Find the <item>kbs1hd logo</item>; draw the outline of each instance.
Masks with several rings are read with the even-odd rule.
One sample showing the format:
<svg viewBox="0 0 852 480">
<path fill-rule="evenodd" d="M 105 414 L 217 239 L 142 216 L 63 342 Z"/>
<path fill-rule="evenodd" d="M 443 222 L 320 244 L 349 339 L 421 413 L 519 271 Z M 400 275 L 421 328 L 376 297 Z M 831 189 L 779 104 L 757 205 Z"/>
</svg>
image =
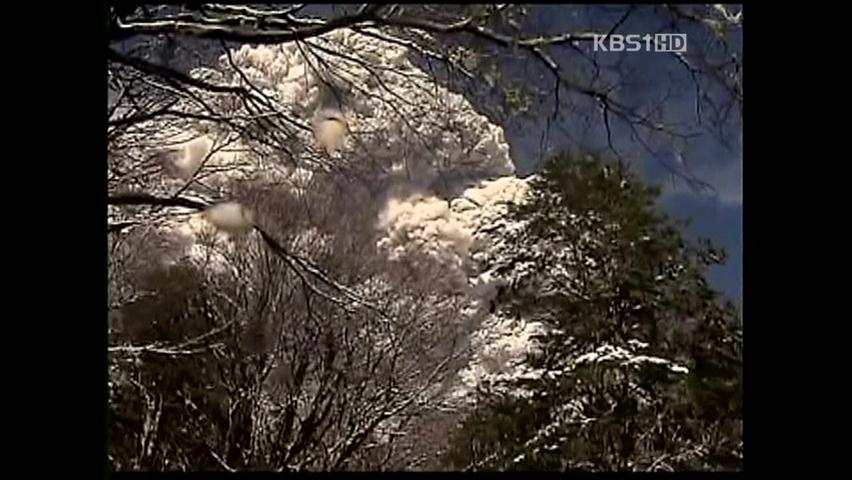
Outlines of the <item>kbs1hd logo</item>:
<svg viewBox="0 0 852 480">
<path fill-rule="evenodd" d="M 605 35 L 594 35 L 593 51 L 612 52 L 634 52 L 638 51 L 676 53 L 682 53 L 686 52 L 687 46 L 687 39 L 686 34 L 660 33 L 654 35 L 648 34 L 643 36 L 638 34 L 624 35 L 617 34 Z"/>
</svg>

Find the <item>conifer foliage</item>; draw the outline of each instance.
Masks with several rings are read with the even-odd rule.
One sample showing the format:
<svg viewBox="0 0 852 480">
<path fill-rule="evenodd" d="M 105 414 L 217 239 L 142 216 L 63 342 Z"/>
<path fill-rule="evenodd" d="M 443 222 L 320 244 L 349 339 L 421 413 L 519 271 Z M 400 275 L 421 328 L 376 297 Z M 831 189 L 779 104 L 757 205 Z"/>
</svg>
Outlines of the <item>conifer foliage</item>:
<svg viewBox="0 0 852 480">
<path fill-rule="evenodd" d="M 472 470 L 525 470 L 660 471 L 742 469 L 741 323 L 738 310 L 718 297 L 705 278 L 707 267 L 724 261 L 724 253 L 705 240 L 692 244 L 681 236 L 682 223 L 668 219 L 655 204 L 660 191 L 643 183 L 631 173 L 599 159 L 564 154 L 552 159 L 533 183 L 528 202 L 512 209 L 511 216 L 525 226 L 510 235 L 510 257 L 502 260 L 498 270 L 512 280 L 497 306 L 502 313 L 544 323 L 546 333 L 537 337 L 537 350 L 528 357 L 530 372 L 504 384 L 482 387 L 475 409 L 459 427 L 444 458 L 448 468 Z"/>
</svg>

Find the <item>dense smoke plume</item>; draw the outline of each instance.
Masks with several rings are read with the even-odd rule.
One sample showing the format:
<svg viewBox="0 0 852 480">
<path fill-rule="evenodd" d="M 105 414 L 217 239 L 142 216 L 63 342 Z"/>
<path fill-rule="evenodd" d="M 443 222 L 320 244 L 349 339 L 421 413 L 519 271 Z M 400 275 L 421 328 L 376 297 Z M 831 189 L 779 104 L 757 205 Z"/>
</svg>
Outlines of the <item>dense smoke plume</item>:
<svg viewBox="0 0 852 480">
<path fill-rule="evenodd" d="M 412 64 L 405 48 L 342 28 L 305 42 L 307 50 L 294 43 L 277 46 L 243 46 L 222 57 L 217 68 L 198 68 L 191 75 L 227 84 L 245 84 L 245 80 L 230 66 L 232 61 L 252 84 L 277 101 L 276 107 L 305 127 L 293 129 L 287 142 L 292 158 L 244 138 L 237 139 L 202 124 L 183 124 L 180 135 L 187 140 L 167 148 L 171 180 L 162 184 L 170 193 L 183 186 L 174 180 L 203 179 L 192 187 L 219 200 L 227 200 L 229 182 L 251 180 L 291 191 L 308 188 L 313 178 L 339 175 L 362 180 L 369 195 L 361 195 L 347 208 L 375 210 L 376 246 L 392 259 L 412 265 L 439 264 L 447 270 L 446 286 L 471 296 L 471 312 L 485 312 L 502 280 L 489 271 L 492 253 L 505 229 L 516 228 L 504 219 L 508 203 L 523 201 L 529 181 L 514 177 L 515 169 L 502 128 L 480 115 L 464 97 L 445 88 Z M 492 320 L 484 326 L 495 330 L 477 341 L 483 345 L 476 365 L 468 371 L 466 381 L 513 362 L 501 360 L 488 367 L 486 338 L 505 336 L 522 345 L 533 327 L 508 319 Z M 204 253 L 193 240 L 206 232 L 203 222 L 194 216 L 192 222 L 167 227 L 187 240 L 185 254 L 199 259 Z M 317 118 L 325 118 L 330 110 L 345 121 L 346 129 L 328 136 L 324 130 L 319 141 L 326 148 L 317 148 Z M 144 140 L 135 147 L 142 151 L 164 151 L 165 136 L 176 136 L 172 129 L 160 136 Z M 516 346 L 508 350 L 511 355 L 520 355 L 526 346 Z M 261 226 L 266 222 L 261 214 L 256 220 Z M 245 114 L 236 105 L 234 114 Z"/>
</svg>

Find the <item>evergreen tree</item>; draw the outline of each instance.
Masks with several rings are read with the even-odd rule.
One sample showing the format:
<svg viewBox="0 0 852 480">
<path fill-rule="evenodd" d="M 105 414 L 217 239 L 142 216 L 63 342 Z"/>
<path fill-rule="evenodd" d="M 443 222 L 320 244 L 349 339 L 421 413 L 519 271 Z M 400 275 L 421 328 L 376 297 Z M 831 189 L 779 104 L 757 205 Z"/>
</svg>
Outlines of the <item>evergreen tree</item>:
<svg viewBox="0 0 852 480">
<path fill-rule="evenodd" d="M 682 238 L 682 223 L 669 220 L 655 204 L 660 190 L 644 185 L 632 174 L 598 159 L 561 155 L 553 158 L 534 181 L 528 202 L 514 207 L 510 215 L 524 226 L 511 234 L 498 269 L 512 284 L 499 303 L 502 313 L 544 323 L 546 332 L 537 338 L 538 350 L 527 359 L 534 374 L 510 382 L 511 390 L 484 387 L 475 410 L 455 434 L 445 459 L 449 467 L 467 469 L 642 470 L 740 469 L 742 461 L 741 368 L 741 323 L 735 306 L 721 300 L 704 278 L 707 267 L 724 261 L 724 253 L 704 239 L 693 245 Z"/>
</svg>

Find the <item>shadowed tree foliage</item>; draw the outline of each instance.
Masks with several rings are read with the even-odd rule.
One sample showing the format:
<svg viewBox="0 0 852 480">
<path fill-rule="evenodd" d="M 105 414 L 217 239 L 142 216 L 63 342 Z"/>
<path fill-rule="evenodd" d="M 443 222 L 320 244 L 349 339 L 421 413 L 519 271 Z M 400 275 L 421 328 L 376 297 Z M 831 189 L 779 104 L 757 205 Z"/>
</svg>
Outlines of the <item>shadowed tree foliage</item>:
<svg viewBox="0 0 852 480">
<path fill-rule="evenodd" d="M 414 254 L 394 263 L 376 249 L 375 223 L 388 185 L 377 179 L 376 157 L 421 157 L 436 144 L 465 159 L 482 160 L 444 140 L 466 132 L 465 118 L 449 118 L 429 135 L 409 126 L 425 149 L 383 152 L 383 143 L 425 110 L 404 108 L 417 96 L 433 98 L 419 89 L 389 91 L 385 79 L 412 73 L 341 39 L 346 31 L 407 49 L 405 56 L 440 86 L 476 102 L 493 123 L 541 132 L 544 147 L 552 130 L 586 124 L 588 133 L 566 141 L 622 157 L 628 147 L 658 157 L 709 133 L 729 142 L 739 124 L 742 98 L 738 39 L 743 14 L 727 6 L 564 6 L 559 14 L 582 19 L 553 31 L 541 25 L 542 9 L 521 5 L 138 5 L 112 6 L 108 18 L 108 166 L 110 261 L 110 464 L 114 470 L 363 470 L 431 468 L 459 414 L 442 402 L 465 363 L 466 343 L 474 321 L 466 312 L 470 303 L 444 268 Z M 536 185 L 533 202 L 512 212 L 527 227 L 511 238 L 515 253 L 496 273 L 515 279 L 499 301 L 499 309 L 552 326 L 530 364 L 540 377 L 518 383 L 532 394 L 521 398 L 487 393 L 455 440 L 446 464 L 459 468 L 681 469 L 740 465 L 739 332 L 728 324 L 737 314 L 719 302 L 704 280 L 704 267 L 723 259 L 710 245 L 685 245 L 676 227 L 653 209 L 655 194 L 626 173 L 600 162 L 565 160 L 552 163 Z M 237 55 L 245 45 L 268 45 L 267 53 L 295 47 L 289 67 L 322 90 L 310 102 L 352 103 L 353 93 L 382 100 L 398 129 L 384 132 L 366 117 L 349 132 L 356 155 L 336 159 L 307 144 L 312 108 L 299 99 L 285 102 L 269 87 L 281 81 L 281 70 L 262 78 Z M 641 86 L 655 70 L 636 57 L 592 53 L 594 35 L 623 32 L 633 22 L 665 32 L 690 32 L 690 52 L 662 56 L 675 79 L 655 91 Z M 227 198 L 253 207 L 261 220 L 251 234 L 223 246 L 199 237 L 192 249 L 163 232 L 165 224 Z M 187 161 L 189 132 L 212 141 L 194 174 L 170 163 Z M 695 115 L 665 108 L 674 96 L 693 98 Z M 686 160 L 665 168 L 700 187 Z M 457 143 L 473 149 L 480 141 L 478 133 Z"/>
<path fill-rule="evenodd" d="M 442 289 L 440 265 L 432 270 L 391 263 L 377 251 L 371 211 L 343 216 L 339 203 L 352 197 L 318 186 L 303 197 L 281 193 L 274 196 L 246 187 L 244 194 L 265 216 L 265 225 L 290 250 L 298 248 L 322 264 L 327 271 L 310 276 L 269 250 L 258 234 L 237 240 L 238 249 L 208 249 L 209 258 L 182 258 L 170 263 L 162 252 L 116 248 L 111 273 L 111 300 L 118 305 L 110 312 L 110 428 L 109 459 L 113 470 L 213 470 L 217 471 L 368 470 L 403 468 L 408 460 L 396 450 L 403 441 L 421 451 L 433 447 L 420 447 L 412 433 L 425 429 L 424 422 L 434 413 L 465 357 L 461 338 L 466 328 L 458 311 L 467 303 L 463 296 Z M 317 282 L 317 275 L 330 275 L 357 288 L 357 298 L 371 301 L 369 309 Z M 293 208 L 301 200 L 312 206 L 307 211 Z M 292 212 L 286 219 L 269 212 Z M 329 234 L 340 227 L 346 234 Z"/>
<path fill-rule="evenodd" d="M 658 189 L 644 185 L 635 176 L 601 160 L 563 155 L 551 160 L 533 186 L 529 202 L 513 209 L 512 216 L 526 226 L 510 240 L 515 255 L 500 267 L 514 280 L 500 307 L 504 312 L 544 323 L 549 332 L 538 337 L 539 349 L 527 359 L 535 374 L 512 382 L 513 391 L 483 389 L 476 409 L 457 431 L 445 459 L 450 467 L 467 469 L 640 470 L 739 469 L 742 464 L 741 324 L 735 306 L 722 301 L 706 282 L 706 267 L 724 261 L 724 254 L 705 240 L 694 246 L 682 239 L 679 223 L 669 220 L 655 204 Z"/>
</svg>

